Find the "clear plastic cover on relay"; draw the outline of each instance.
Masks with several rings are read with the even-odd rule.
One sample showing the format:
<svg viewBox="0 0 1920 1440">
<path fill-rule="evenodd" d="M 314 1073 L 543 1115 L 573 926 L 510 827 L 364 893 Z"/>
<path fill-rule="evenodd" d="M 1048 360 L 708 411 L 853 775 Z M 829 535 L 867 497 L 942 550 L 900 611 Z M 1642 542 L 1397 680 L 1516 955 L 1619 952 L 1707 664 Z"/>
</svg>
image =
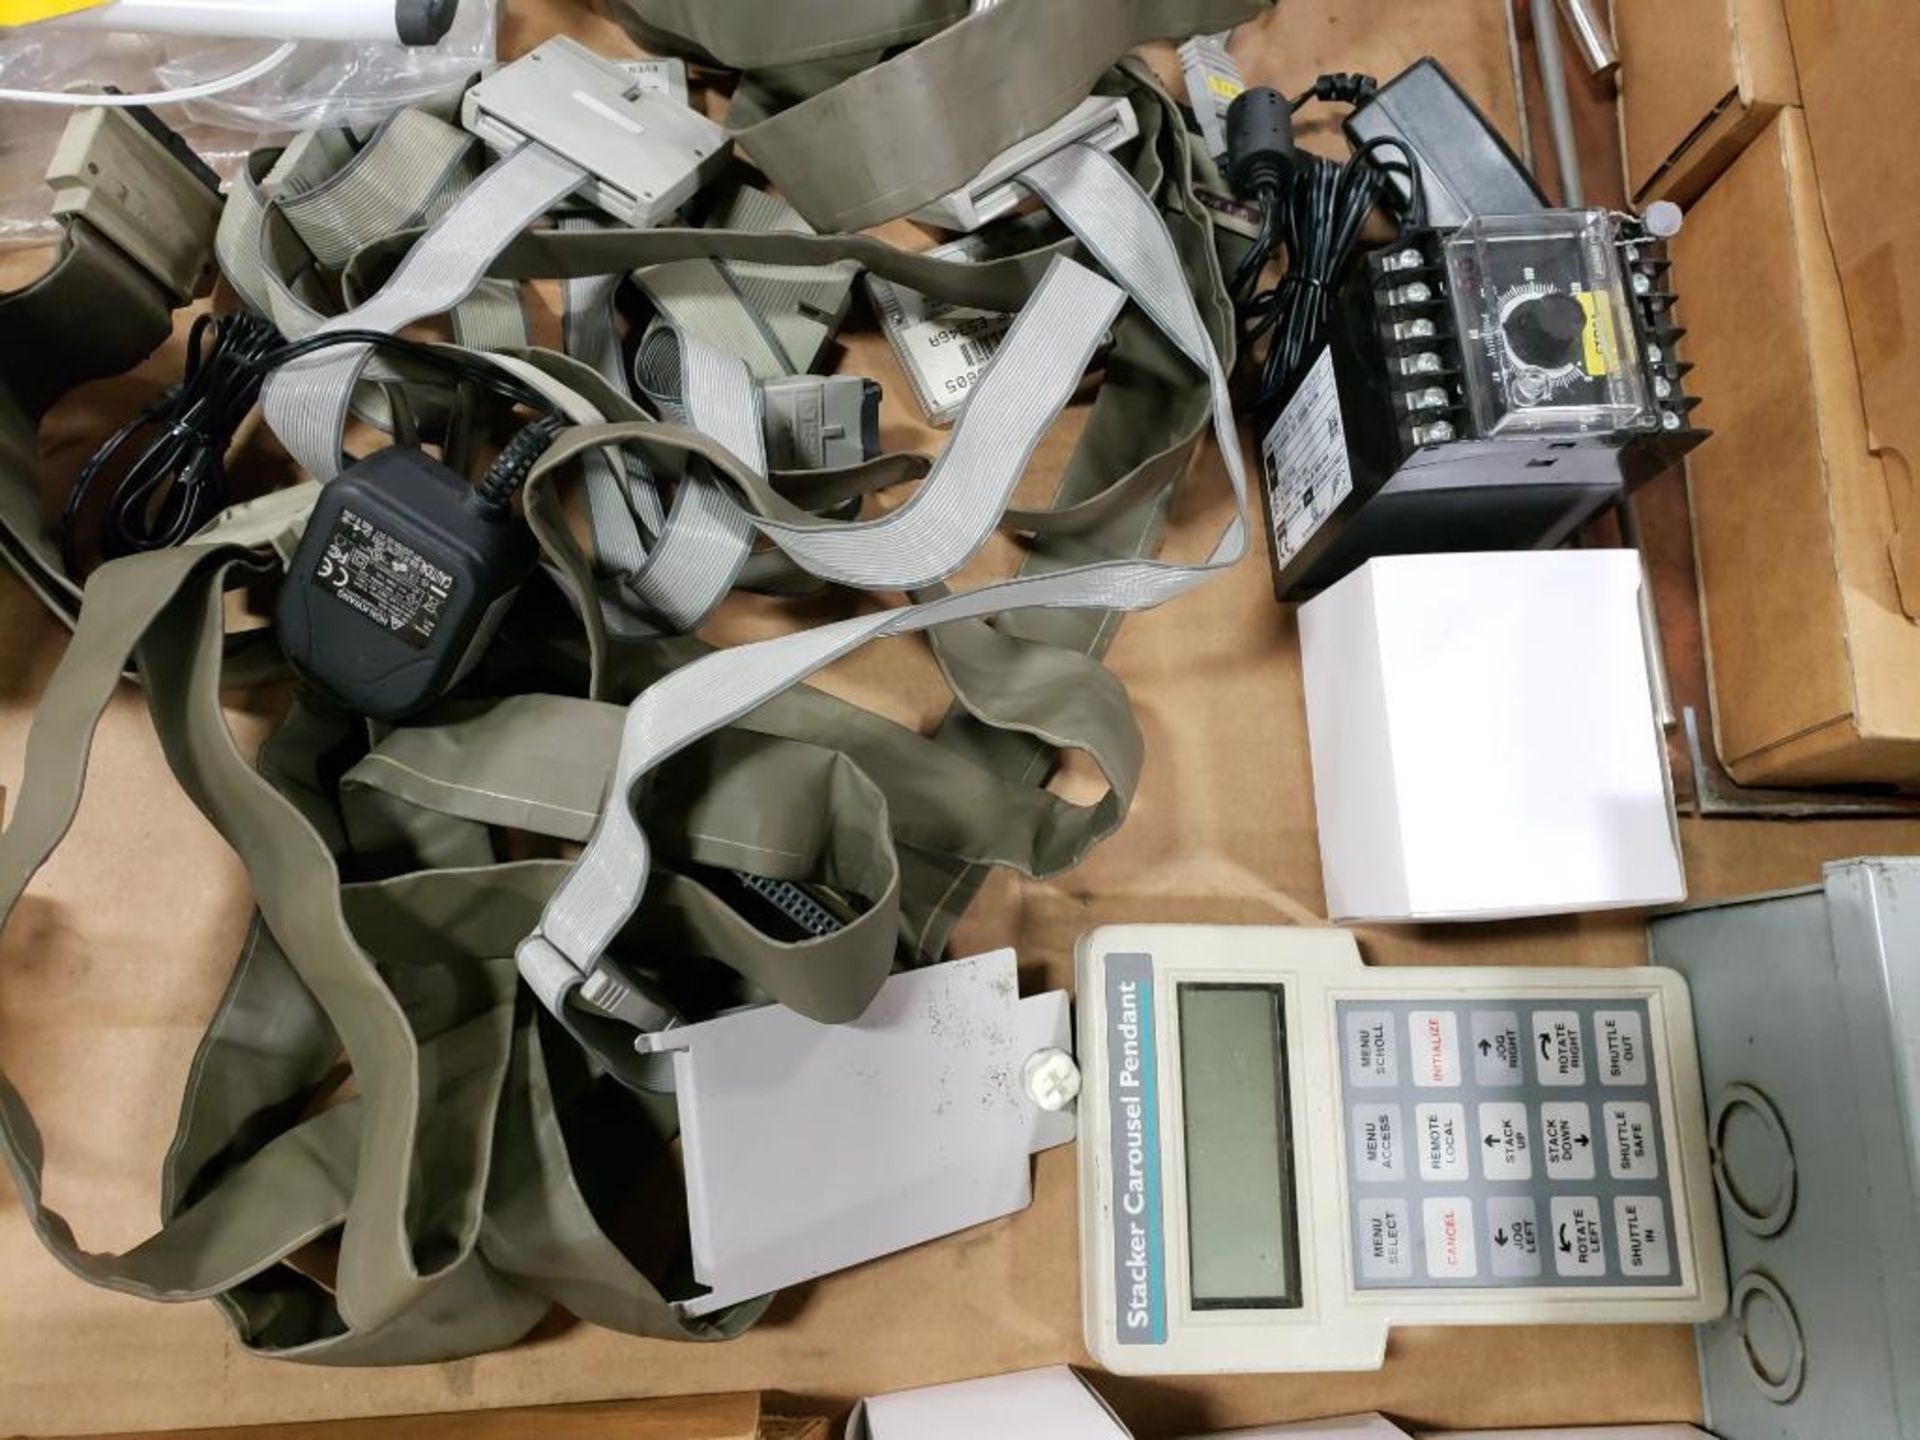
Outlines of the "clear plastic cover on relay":
<svg viewBox="0 0 1920 1440">
<path fill-rule="evenodd" d="M 1660 423 L 1640 354 L 1614 216 L 1602 209 L 1474 219 L 1448 238 L 1443 251 L 1464 356 L 1467 399 L 1480 435 L 1655 430 Z"/>
</svg>

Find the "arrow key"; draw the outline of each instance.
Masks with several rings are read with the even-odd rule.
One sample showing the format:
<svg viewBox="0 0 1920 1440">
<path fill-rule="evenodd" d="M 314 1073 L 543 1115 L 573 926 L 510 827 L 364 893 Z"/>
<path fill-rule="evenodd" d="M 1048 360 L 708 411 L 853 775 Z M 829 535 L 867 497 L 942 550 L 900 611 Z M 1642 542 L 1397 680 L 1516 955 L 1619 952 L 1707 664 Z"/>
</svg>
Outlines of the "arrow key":
<svg viewBox="0 0 1920 1440">
<path fill-rule="evenodd" d="M 1607 1270 L 1600 1205 L 1596 1198 L 1588 1196 L 1566 1197 L 1556 1196 L 1551 1201 L 1549 1241 L 1552 1246 L 1556 1273 L 1563 1278 L 1603 1277 Z"/>
<path fill-rule="evenodd" d="M 1539 1226 L 1535 1199 L 1530 1196 L 1502 1195 L 1489 1197 L 1486 1203 L 1492 1275 L 1498 1279 L 1530 1279 L 1538 1277 L 1542 1270 Z"/>
<path fill-rule="evenodd" d="M 1556 1180 L 1591 1180 L 1596 1172 L 1594 1139 L 1590 1106 L 1582 1102 L 1549 1102 L 1541 1105 L 1541 1146 L 1549 1179 Z"/>
<path fill-rule="evenodd" d="M 1533 1168 L 1528 1106 L 1520 1103 L 1484 1103 L 1477 1107 L 1475 1144 L 1484 1177 L 1490 1181 L 1524 1181 L 1532 1178 Z"/>
<path fill-rule="evenodd" d="M 1518 1013 L 1511 1011 L 1474 1011 L 1471 1016 L 1471 1047 L 1476 1083 L 1483 1087 L 1518 1086 L 1525 1082 L 1524 1068 L 1527 1044 Z"/>
</svg>

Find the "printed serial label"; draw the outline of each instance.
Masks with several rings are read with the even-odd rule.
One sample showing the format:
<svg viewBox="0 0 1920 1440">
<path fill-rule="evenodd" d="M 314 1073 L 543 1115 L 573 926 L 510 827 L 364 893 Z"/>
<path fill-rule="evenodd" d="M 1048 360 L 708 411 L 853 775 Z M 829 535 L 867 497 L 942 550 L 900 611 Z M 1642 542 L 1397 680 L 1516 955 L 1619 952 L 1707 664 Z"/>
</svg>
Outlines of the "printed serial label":
<svg viewBox="0 0 1920 1440">
<path fill-rule="evenodd" d="M 1166 1333 L 1153 971 L 1152 957 L 1142 954 L 1113 954 L 1104 959 L 1112 1174 L 1111 1211 L 1114 1225 L 1117 1341 L 1124 1345 L 1164 1345 Z"/>
<path fill-rule="evenodd" d="M 1292 562 L 1354 488 L 1331 350 L 1325 348 L 1265 438 L 1262 448 L 1276 560 L 1282 568 Z"/>
<path fill-rule="evenodd" d="M 866 279 L 885 334 L 913 388 L 930 424 L 948 424 L 957 414 L 1000 347 L 1014 320 L 1012 315 L 946 304 L 871 274 Z M 929 258 L 971 263 L 986 252 L 985 243 L 974 237 L 966 237 L 926 252 Z"/>
<path fill-rule="evenodd" d="M 342 509 L 312 578 L 341 603 L 417 649 L 425 649 L 436 631 L 454 591 L 454 577 L 401 540 L 351 510 Z"/>
</svg>

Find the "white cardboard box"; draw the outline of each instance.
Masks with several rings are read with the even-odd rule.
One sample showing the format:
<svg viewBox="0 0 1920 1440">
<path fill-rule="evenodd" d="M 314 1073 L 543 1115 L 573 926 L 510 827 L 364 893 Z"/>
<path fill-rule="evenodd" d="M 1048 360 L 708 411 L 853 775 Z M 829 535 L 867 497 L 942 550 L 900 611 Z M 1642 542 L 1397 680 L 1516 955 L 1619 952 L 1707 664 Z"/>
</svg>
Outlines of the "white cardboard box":
<svg viewBox="0 0 1920 1440">
<path fill-rule="evenodd" d="M 1670 903 L 1685 898 L 1685 885 L 1664 746 L 1659 730 L 1639 617 L 1640 560 L 1631 550 L 1560 551 L 1377 558 L 1304 606 L 1299 615 L 1321 851 L 1330 918 L 1339 921 L 1476 920 Z"/>
<path fill-rule="evenodd" d="M 845 1440 L 1009 1440 L 1131 1440 L 1129 1432 L 1074 1370 L 1060 1366 L 867 1398 L 854 1408 L 848 1422 Z"/>
</svg>

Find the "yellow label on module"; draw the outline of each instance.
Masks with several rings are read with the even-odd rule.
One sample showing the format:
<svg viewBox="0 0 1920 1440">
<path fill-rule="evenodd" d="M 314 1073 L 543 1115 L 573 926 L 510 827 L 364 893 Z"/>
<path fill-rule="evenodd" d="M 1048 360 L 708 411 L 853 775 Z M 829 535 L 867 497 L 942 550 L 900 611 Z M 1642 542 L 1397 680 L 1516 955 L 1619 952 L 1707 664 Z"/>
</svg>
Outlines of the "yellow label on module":
<svg viewBox="0 0 1920 1440">
<path fill-rule="evenodd" d="M 0 26 L 17 26 L 61 17 L 101 6 L 107 0 L 0 0 Z"/>
<path fill-rule="evenodd" d="M 1219 74 L 1210 74 L 1207 81 L 1209 90 L 1222 100 L 1230 102 L 1236 99 L 1243 93 L 1244 87 L 1242 83 L 1231 77 Z"/>
<path fill-rule="evenodd" d="M 1584 368 L 1588 376 L 1599 377 L 1609 374 L 1615 367 L 1617 344 L 1611 312 L 1605 302 L 1606 296 L 1582 291 L 1576 297 L 1587 317 L 1583 333 Z"/>
</svg>

